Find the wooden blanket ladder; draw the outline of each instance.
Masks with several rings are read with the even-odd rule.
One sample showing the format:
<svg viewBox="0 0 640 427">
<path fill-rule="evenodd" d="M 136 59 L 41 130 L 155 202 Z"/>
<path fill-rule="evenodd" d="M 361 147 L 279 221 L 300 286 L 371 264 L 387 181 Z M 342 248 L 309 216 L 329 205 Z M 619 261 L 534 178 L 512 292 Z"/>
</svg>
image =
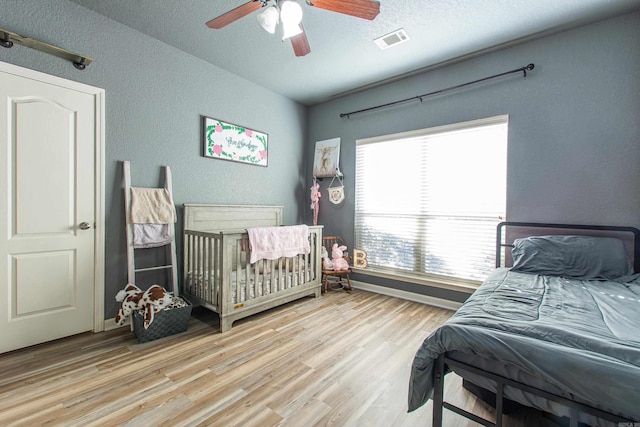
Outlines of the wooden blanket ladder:
<svg viewBox="0 0 640 427">
<path fill-rule="evenodd" d="M 171 284 L 171 289 L 165 286 L 166 289 L 172 291 L 174 295 L 178 296 L 177 266 L 175 236 L 175 225 L 170 223 L 171 233 L 173 237 L 170 242 L 164 245 L 166 251 L 167 246 L 170 252 L 165 258 L 169 258 L 171 263 L 140 268 L 136 268 L 135 261 L 135 250 L 142 250 L 134 247 L 134 225 L 131 220 L 131 182 L 130 161 L 123 161 L 123 165 L 125 205 L 125 209 L 127 245 L 128 279 L 129 283 L 136 284 L 136 273 L 146 272 L 160 270 L 170 270 Z M 172 180 L 171 171 L 169 166 L 164 166 L 165 176 L 165 183 L 164 187 L 172 196 Z"/>
</svg>

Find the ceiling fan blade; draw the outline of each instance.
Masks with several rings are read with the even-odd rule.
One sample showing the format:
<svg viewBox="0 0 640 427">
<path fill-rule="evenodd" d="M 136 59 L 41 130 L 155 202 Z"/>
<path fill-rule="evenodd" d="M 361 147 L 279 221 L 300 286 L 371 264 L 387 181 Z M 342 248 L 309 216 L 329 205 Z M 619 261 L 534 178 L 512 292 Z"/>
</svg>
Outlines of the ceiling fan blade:
<svg viewBox="0 0 640 427">
<path fill-rule="evenodd" d="M 296 57 L 304 56 L 310 53 L 310 46 L 303 27 L 301 23 L 299 25 L 303 32 L 290 38 L 294 53 Z"/>
<path fill-rule="evenodd" d="M 368 0 L 307 0 L 308 4 L 315 7 L 339 13 L 345 14 L 364 19 L 373 20 L 379 14 L 380 4 L 378 1 Z"/>
<path fill-rule="evenodd" d="M 216 29 L 220 29 L 253 12 L 263 7 L 263 3 L 258 0 L 253 0 L 238 7 L 215 18 L 207 22 L 206 24 L 209 28 Z"/>
</svg>

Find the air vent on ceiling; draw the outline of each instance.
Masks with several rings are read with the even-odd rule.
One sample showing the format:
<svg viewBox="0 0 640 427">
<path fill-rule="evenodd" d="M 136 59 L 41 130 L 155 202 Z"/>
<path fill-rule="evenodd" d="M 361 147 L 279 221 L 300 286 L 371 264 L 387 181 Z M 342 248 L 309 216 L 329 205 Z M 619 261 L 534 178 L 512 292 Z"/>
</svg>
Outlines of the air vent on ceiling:
<svg viewBox="0 0 640 427">
<path fill-rule="evenodd" d="M 407 34 L 403 28 L 402 28 L 393 32 L 378 38 L 374 40 L 377 46 L 384 50 L 390 47 L 409 40 L 409 38 Z"/>
</svg>

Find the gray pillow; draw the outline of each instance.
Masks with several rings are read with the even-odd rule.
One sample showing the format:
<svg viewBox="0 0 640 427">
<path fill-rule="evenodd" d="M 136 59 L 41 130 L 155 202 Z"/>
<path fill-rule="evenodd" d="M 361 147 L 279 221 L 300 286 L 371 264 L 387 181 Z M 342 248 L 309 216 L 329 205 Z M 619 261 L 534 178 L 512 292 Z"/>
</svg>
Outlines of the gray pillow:
<svg viewBox="0 0 640 427">
<path fill-rule="evenodd" d="M 515 240 L 512 252 L 514 264 L 511 270 L 538 274 L 561 276 L 586 280 L 599 279 L 612 280 L 633 274 L 633 269 L 627 258 L 623 243 L 620 239 L 605 237 L 573 236 L 553 235 L 555 236 L 538 236 Z"/>
</svg>

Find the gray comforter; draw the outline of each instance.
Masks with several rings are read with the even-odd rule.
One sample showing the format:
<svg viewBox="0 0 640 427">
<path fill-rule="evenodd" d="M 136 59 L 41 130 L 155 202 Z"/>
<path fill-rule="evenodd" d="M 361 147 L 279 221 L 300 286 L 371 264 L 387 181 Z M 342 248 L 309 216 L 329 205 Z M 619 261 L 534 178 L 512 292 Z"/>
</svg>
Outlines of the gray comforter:
<svg viewBox="0 0 640 427">
<path fill-rule="evenodd" d="M 417 352 L 412 367 L 409 388 L 409 412 L 423 405 L 433 394 L 434 360 L 445 351 L 501 362 L 507 372 L 520 372 L 526 377 L 538 379 L 548 385 L 547 390 L 628 418 L 640 420 L 640 286 L 639 282 L 623 283 L 604 281 L 584 281 L 548 276 L 512 272 L 503 267 L 494 271 L 453 317 L 428 337 Z"/>
</svg>

